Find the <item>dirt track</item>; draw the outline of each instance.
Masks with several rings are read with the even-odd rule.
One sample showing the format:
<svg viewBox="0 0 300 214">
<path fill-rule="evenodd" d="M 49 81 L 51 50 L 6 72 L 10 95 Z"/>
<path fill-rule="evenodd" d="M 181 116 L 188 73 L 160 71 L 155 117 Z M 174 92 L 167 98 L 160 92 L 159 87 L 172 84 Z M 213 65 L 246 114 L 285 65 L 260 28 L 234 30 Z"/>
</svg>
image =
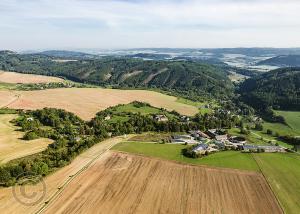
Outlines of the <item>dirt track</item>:
<svg viewBox="0 0 300 214">
<path fill-rule="evenodd" d="M 94 159 L 101 153 L 117 143 L 126 140 L 122 137 L 116 137 L 102 142 L 94 146 L 90 149 L 80 155 L 69 165 L 57 171 L 51 175 L 47 176 L 44 180 L 46 185 L 46 195 L 41 202 L 36 204 L 32 206 L 27 206 L 20 203 L 16 200 L 12 193 L 12 188 L 0 188 L 0 213 L 5 214 L 19 214 L 35 213 L 44 206 L 45 202 L 49 200 L 55 194 L 60 190 L 58 188 L 63 186 L 70 178 L 69 176 L 74 175 L 84 168 Z M 36 193 L 37 198 L 42 195 L 42 190 L 41 185 L 37 185 L 36 187 L 26 186 L 26 194 L 31 195 Z M 24 198 L 18 191 L 16 196 L 24 200 Z M 35 197 L 33 199 L 27 201 L 35 201 Z M 132 137 L 131 135 L 127 138 Z"/>
<path fill-rule="evenodd" d="M 262 175 L 254 172 L 248 172 L 224 169 L 213 169 L 179 164 L 171 162 L 126 154 L 112 152 L 104 157 L 98 160 L 86 171 L 73 180 L 61 195 L 47 208 L 46 213 L 163 213 L 256 213 L 281 213 L 281 210 Z"/>
</svg>

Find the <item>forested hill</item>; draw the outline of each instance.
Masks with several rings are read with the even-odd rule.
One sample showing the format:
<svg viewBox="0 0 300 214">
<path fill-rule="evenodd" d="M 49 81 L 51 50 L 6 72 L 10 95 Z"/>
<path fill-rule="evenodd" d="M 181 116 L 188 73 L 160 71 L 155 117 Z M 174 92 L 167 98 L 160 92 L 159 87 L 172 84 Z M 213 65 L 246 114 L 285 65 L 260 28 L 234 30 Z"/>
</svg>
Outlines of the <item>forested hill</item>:
<svg viewBox="0 0 300 214">
<path fill-rule="evenodd" d="M 269 65 L 283 67 L 300 67 L 300 55 L 281 55 L 283 56 L 278 56 L 262 61 L 257 64 L 259 65 Z"/>
<path fill-rule="evenodd" d="M 276 109 L 291 110 L 300 110 L 300 67 L 298 68 L 286 68 L 274 70 L 249 79 L 242 83 L 240 87 L 240 92 L 244 101 L 257 109 L 263 109 L 267 107 L 272 107 Z"/>
<path fill-rule="evenodd" d="M 47 51 L 44 51 L 37 54 L 42 55 L 43 55 L 51 57 L 62 58 L 62 59 L 66 58 L 79 59 L 90 59 L 97 58 L 97 56 L 95 55 L 85 53 L 81 52 L 70 51 L 56 50 L 51 50 Z"/>
<path fill-rule="evenodd" d="M 72 80 L 104 86 L 139 88 L 157 88 L 172 91 L 190 96 L 208 96 L 221 97 L 230 95 L 233 89 L 231 81 L 227 78 L 227 72 L 223 69 L 219 67 L 198 62 L 152 61 L 145 61 L 140 59 L 118 58 L 109 57 L 98 59 L 85 59 L 74 61 L 61 62 L 52 57 L 36 54 L 32 55 L 8 54 L 4 53 L 0 55 L 0 69 L 4 70 L 55 76 L 62 76 Z"/>
</svg>

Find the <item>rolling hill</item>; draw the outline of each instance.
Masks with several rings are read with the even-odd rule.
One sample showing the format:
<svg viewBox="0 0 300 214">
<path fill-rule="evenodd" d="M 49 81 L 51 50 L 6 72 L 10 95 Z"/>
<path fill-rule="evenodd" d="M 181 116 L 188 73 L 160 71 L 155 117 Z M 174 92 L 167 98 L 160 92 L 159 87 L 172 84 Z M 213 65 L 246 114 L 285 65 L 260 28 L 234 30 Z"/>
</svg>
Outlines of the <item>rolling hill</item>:
<svg viewBox="0 0 300 214">
<path fill-rule="evenodd" d="M 139 59 L 135 59 L 115 57 L 104 57 L 100 59 L 81 59 L 76 61 L 58 62 L 52 57 L 39 54 L 8 54 L 4 53 L 0 55 L 0 69 L 8 71 L 14 71 L 24 73 L 29 73 L 53 76 L 61 76 L 74 81 L 88 83 L 103 86 L 111 86 L 117 88 L 156 88 L 183 94 L 190 96 L 209 96 L 222 97 L 230 95 L 233 89 L 231 81 L 229 80 L 227 71 L 221 68 L 216 66 L 198 62 L 158 61 L 146 61 Z"/>
<path fill-rule="evenodd" d="M 57 50 L 51 50 L 47 51 L 43 51 L 36 54 L 43 55 L 51 57 L 64 58 L 80 59 L 87 58 L 85 59 L 93 58 L 97 58 L 97 55 L 87 54 L 87 53 L 71 51 Z"/>
<path fill-rule="evenodd" d="M 283 67 L 299 67 L 300 65 L 300 55 L 280 55 L 282 56 L 278 56 L 265 60 L 264 60 L 258 63 L 258 65 L 267 65 Z"/>
<path fill-rule="evenodd" d="M 276 109 L 287 110 L 300 110 L 300 68 L 284 68 L 282 69 L 278 69 L 265 73 L 253 78 L 251 78 L 242 83 L 240 87 L 240 92 L 244 101 L 250 105 L 258 109 L 264 109 L 267 107 L 272 107 Z"/>
</svg>

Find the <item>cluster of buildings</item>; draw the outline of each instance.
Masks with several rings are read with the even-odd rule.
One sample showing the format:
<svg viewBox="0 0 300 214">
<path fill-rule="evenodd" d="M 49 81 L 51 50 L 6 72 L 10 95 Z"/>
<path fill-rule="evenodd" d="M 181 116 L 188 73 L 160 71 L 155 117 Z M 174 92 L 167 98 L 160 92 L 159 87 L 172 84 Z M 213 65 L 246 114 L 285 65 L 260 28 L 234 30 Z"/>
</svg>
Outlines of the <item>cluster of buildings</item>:
<svg viewBox="0 0 300 214">
<path fill-rule="evenodd" d="M 168 117 L 166 115 L 162 114 L 157 114 L 153 116 L 153 119 L 159 122 L 166 122 L 168 121 Z M 187 116 L 180 116 L 180 121 L 183 122 L 188 122 L 186 123 L 190 122 L 190 118 Z"/>
<path fill-rule="evenodd" d="M 220 151 L 228 149 L 235 150 L 240 150 L 246 152 L 283 152 L 286 150 L 279 146 L 267 146 L 253 145 L 247 144 L 245 137 L 231 136 L 221 130 L 215 129 L 211 129 L 204 132 L 198 130 L 190 131 L 189 134 L 183 135 L 176 135 L 172 136 L 171 144 L 172 143 L 184 144 L 197 145 L 193 149 L 194 152 L 202 154 Z"/>
<path fill-rule="evenodd" d="M 271 153 L 278 152 L 285 152 L 285 148 L 278 146 L 272 146 L 256 145 L 244 145 L 242 148 L 243 151 L 248 152 L 259 152 L 259 151 Z"/>
<path fill-rule="evenodd" d="M 156 115 L 153 117 L 156 121 L 161 122 L 167 122 L 168 121 L 168 117 L 164 115 Z"/>
</svg>

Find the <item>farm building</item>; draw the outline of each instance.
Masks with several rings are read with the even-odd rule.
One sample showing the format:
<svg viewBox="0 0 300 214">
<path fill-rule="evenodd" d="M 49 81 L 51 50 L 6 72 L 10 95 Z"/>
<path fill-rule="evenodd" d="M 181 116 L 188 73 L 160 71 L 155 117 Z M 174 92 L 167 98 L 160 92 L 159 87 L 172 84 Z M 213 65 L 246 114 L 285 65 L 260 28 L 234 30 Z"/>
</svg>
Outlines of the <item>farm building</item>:
<svg viewBox="0 0 300 214">
<path fill-rule="evenodd" d="M 196 146 L 193 150 L 193 152 L 198 153 L 202 153 L 206 151 L 207 151 L 208 147 L 208 145 L 206 144 L 200 144 Z"/>
<path fill-rule="evenodd" d="M 190 135 L 197 139 L 200 138 L 205 138 L 209 139 L 210 137 L 206 134 L 203 132 L 199 130 L 194 130 L 196 131 L 191 131 L 188 133 L 192 134 Z"/>
<path fill-rule="evenodd" d="M 106 121 L 111 119 L 111 117 L 112 116 L 108 115 L 104 118 L 105 121 L 106 119 Z"/>
<path fill-rule="evenodd" d="M 229 140 L 232 144 L 237 145 L 243 145 L 247 143 L 246 139 L 244 137 L 240 137 L 234 136 L 230 138 L 229 139 Z"/>
<path fill-rule="evenodd" d="M 265 152 L 270 152 L 268 153 L 277 152 L 285 152 L 285 149 L 279 146 L 258 146 L 259 148 L 264 149 Z"/>
<path fill-rule="evenodd" d="M 168 121 L 168 118 L 164 115 L 156 115 L 155 114 L 154 119 L 159 122 L 164 122 Z"/>
<path fill-rule="evenodd" d="M 252 152 L 256 151 L 255 152 L 258 150 L 258 146 L 256 145 L 250 145 L 246 144 L 248 145 L 243 145 L 238 148 L 242 149 L 244 151 L 251 152 L 254 151 Z"/>
<path fill-rule="evenodd" d="M 264 151 L 265 152 L 269 153 L 278 152 L 285 152 L 285 149 L 279 146 L 267 146 L 259 145 L 261 146 L 253 145 L 244 145 L 240 147 L 243 149 L 241 150 L 251 152 L 256 152 L 260 149 Z"/>
<path fill-rule="evenodd" d="M 198 141 L 196 141 L 192 136 L 188 135 L 175 135 L 173 137 L 172 135 L 172 139 L 171 142 L 174 143 L 181 143 L 192 144 L 196 144 L 200 142 Z"/>
<path fill-rule="evenodd" d="M 219 150 L 224 150 L 225 148 L 225 144 L 221 141 L 213 141 L 213 143 L 209 145 L 212 147 Z"/>
<path fill-rule="evenodd" d="M 182 122 L 189 122 L 190 120 L 190 118 L 186 116 L 181 116 L 180 119 Z"/>
<path fill-rule="evenodd" d="M 219 141 L 226 141 L 228 138 L 227 134 L 224 132 L 220 130 L 214 129 L 210 129 L 207 131 L 207 135 L 210 137 Z"/>
<path fill-rule="evenodd" d="M 225 134 L 226 135 L 216 135 L 215 138 L 217 141 L 222 141 L 223 142 L 227 140 L 228 138 L 229 137 Z"/>
</svg>

